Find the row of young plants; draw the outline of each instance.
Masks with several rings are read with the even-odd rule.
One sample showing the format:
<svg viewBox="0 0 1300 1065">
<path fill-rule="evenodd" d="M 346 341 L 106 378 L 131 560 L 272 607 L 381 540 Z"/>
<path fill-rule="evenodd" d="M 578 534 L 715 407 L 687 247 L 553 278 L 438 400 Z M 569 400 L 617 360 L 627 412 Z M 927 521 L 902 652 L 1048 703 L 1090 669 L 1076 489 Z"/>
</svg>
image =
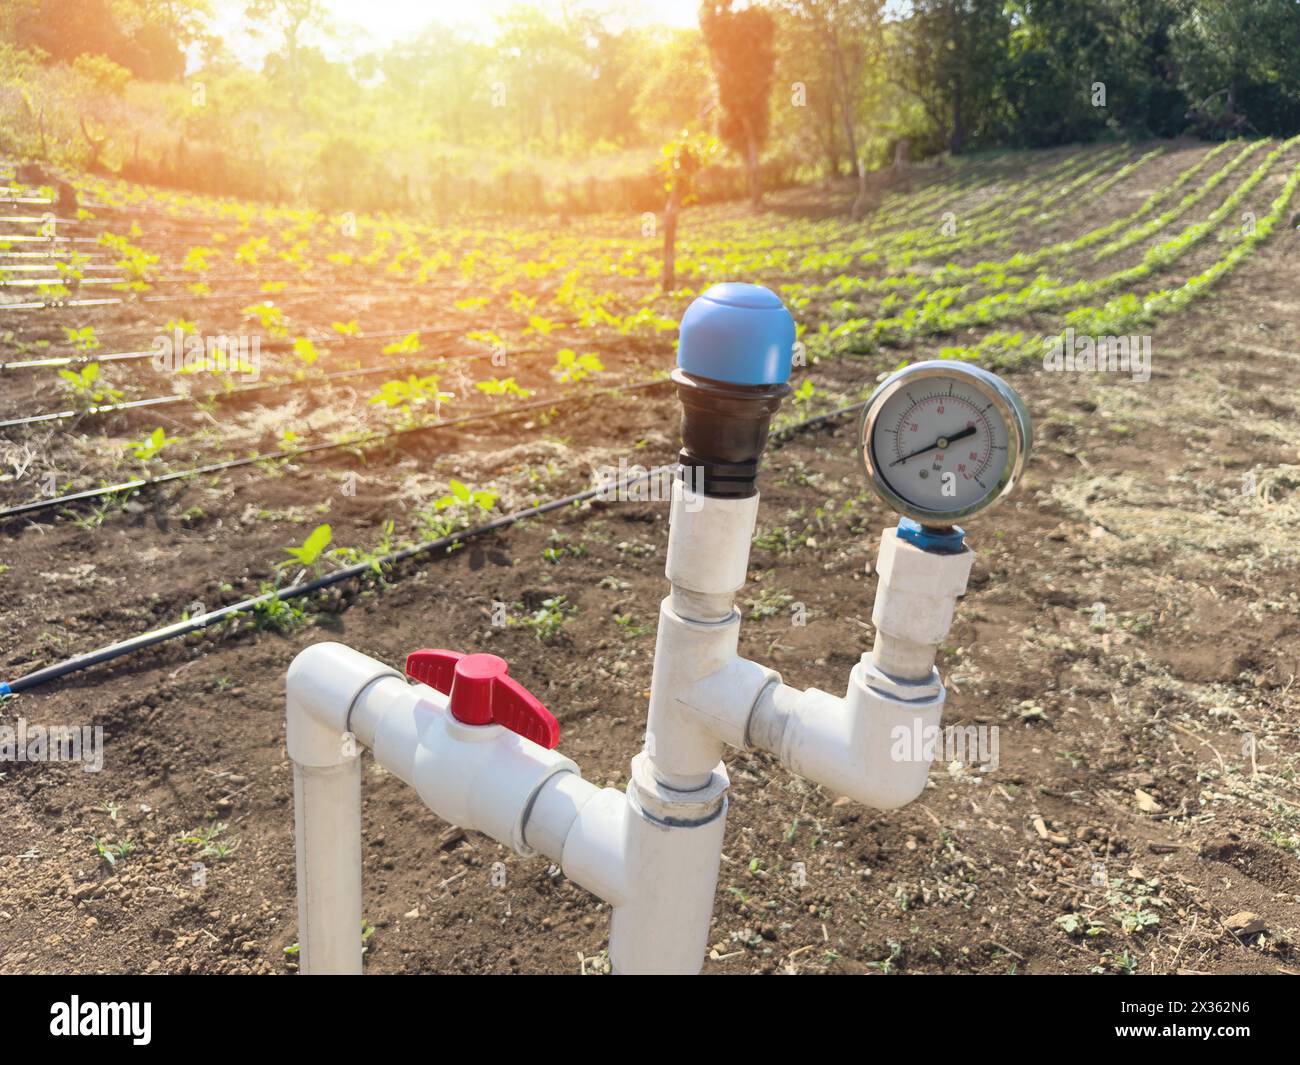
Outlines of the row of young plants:
<svg viewBox="0 0 1300 1065">
<path fill-rule="evenodd" d="M 926 276 L 915 272 L 861 279 L 844 276 L 815 287 L 791 282 L 780 289 L 792 306 L 802 309 L 814 304 L 814 295 L 833 293 L 836 298 L 829 308 L 829 317 L 861 319 L 860 304 L 848 299 L 848 295 L 883 291 L 887 295 L 874 307 L 873 316 L 889 313 L 896 317 L 905 308 L 967 298 L 974 289 L 984 288 L 994 294 L 1023 287 L 1025 280 L 1014 272 L 1037 264 L 1048 258 L 1063 258 L 1094 245 L 1128 226 L 1135 227 L 1093 257 L 1093 263 L 1116 253 L 1157 232 L 1204 199 L 1266 141 L 1256 141 L 1246 147 L 1240 154 L 1159 217 L 1159 225 L 1134 224 L 1189 181 L 1206 161 L 1222 149 L 1216 148 L 1180 174 L 1174 182 L 1151 193 L 1135 211 L 1069 240 L 1058 242 L 1033 253 L 1018 253 L 998 262 L 986 261 L 971 267 L 945 266 Z M 911 298 L 902 298 L 910 290 Z"/>
<path fill-rule="evenodd" d="M 936 296 L 965 294 L 969 287 L 953 287 L 959 283 L 1000 290 L 1021 283 L 1017 273 L 1050 258 L 1062 257 L 1104 239 L 1145 215 L 1158 203 L 1191 178 L 1207 159 L 1203 157 L 1173 183 L 1152 193 L 1137 210 L 1075 238 L 1046 246 L 1032 253 L 1019 252 L 998 261 L 984 261 L 969 267 L 951 264 L 923 273 L 908 265 L 905 272 L 888 272 L 867 276 L 843 273 L 824 282 L 787 282 L 778 287 L 792 306 L 805 309 L 826 298 L 838 301 L 832 311 L 848 312 L 856 306 L 846 300 L 849 296 L 882 292 L 886 294 L 885 310 L 902 305 L 902 295 L 911 290 L 913 303 Z M 1123 168 L 1096 190 L 1098 194 L 1129 175 L 1146 157 Z M 1062 212 L 1054 211 L 1038 217 L 1040 222 L 1054 221 Z"/>
<path fill-rule="evenodd" d="M 777 249 L 793 253 L 808 248 L 827 248 L 869 235 L 903 231 L 942 216 L 943 212 L 990 188 L 1000 185 L 1007 168 L 1006 160 L 1000 159 L 971 164 L 963 160 L 945 164 L 954 170 L 949 180 L 935 180 L 919 192 L 905 190 L 889 193 L 869 216 L 857 222 L 834 218 L 783 224 L 774 231 L 755 226 L 751 218 L 703 222 L 703 233 L 694 232 L 682 240 L 682 248 L 689 254 L 705 254 L 710 248 L 740 245 L 754 248 Z M 1051 166 L 1040 176 L 1044 179 L 1075 162 L 1068 159 Z"/>
<path fill-rule="evenodd" d="M 436 416 L 440 414 L 442 405 L 452 398 L 440 389 L 437 375 L 412 375 L 385 382 L 371 402 L 387 407 L 398 415 L 403 426 L 414 427 L 420 424 L 422 411 L 432 404 Z M 98 366 L 93 363 L 76 372 L 65 371 L 65 384 L 88 405 L 121 398 L 99 376 Z M 485 394 L 522 399 L 531 394 L 512 378 L 493 378 L 476 383 Z M 143 440 L 132 443 L 131 447 L 137 458 L 146 461 L 155 460 L 163 449 L 177 442 L 156 431 Z M 554 376 L 561 380 L 579 380 L 591 367 L 582 365 L 582 359 L 590 360 L 592 355 L 581 356 L 572 349 L 562 349 L 575 363 L 568 369 L 562 367 L 559 356 Z M 272 333 L 284 331 L 274 307 L 269 304 L 245 309 L 249 311 L 265 311 L 262 326 Z M 315 361 L 315 349 L 309 340 L 300 339 L 304 343 L 295 345 L 295 353 L 309 365 Z M 398 345 L 390 345 L 385 354 L 407 353 Z M 532 310 L 529 303 L 523 309 Z"/>
<path fill-rule="evenodd" d="M 1189 225 L 1177 236 L 1151 247 L 1137 264 L 1094 279 L 1070 282 L 1040 274 L 1020 289 L 984 296 L 963 305 L 957 305 L 957 294 L 951 292 L 933 296 L 899 314 L 884 318 L 864 317 L 851 319 L 817 333 L 819 343 L 833 347 L 839 344 L 852 351 L 872 351 L 882 344 L 898 346 L 920 336 L 948 333 L 975 326 L 987 326 L 1006 319 L 1058 308 L 1090 299 L 1136 284 L 1170 267 L 1230 216 L 1268 175 L 1274 164 L 1296 144 L 1298 137 L 1279 144 L 1205 219 Z"/>
<path fill-rule="evenodd" d="M 920 223 L 878 234 L 844 230 L 845 240 L 826 242 L 816 251 L 801 255 L 762 245 L 761 240 L 752 250 L 748 241 L 734 240 L 720 247 L 707 231 L 683 242 L 678 256 L 678 268 L 683 275 L 707 284 L 718 278 L 740 276 L 798 275 L 851 268 L 872 254 L 879 255 L 893 249 L 925 246 L 927 241 L 941 239 L 942 212 L 932 213 Z M 1056 192 L 1053 182 L 1082 169 L 1086 157 L 1074 154 L 1042 174 L 1031 175 L 1003 187 L 1001 191 L 976 206 L 965 221 L 971 227 L 1012 210 L 1012 203 L 1035 205 Z M 1107 151 L 1104 157 L 1108 159 L 1114 152 Z"/>
<path fill-rule="evenodd" d="M 603 364 L 595 354 L 562 349 L 555 355 L 552 375 L 560 387 L 550 394 L 533 399 L 534 390 L 521 387 L 513 377 L 484 379 L 473 383 L 476 391 L 501 401 L 489 407 L 475 407 L 449 418 L 445 409 L 457 398 L 441 389 L 439 377 L 411 375 L 385 383 L 368 401 L 390 415 L 385 426 L 374 430 L 347 430 L 325 434 L 322 440 L 310 441 L 291 427 L 282 428 L 276 451 L 215 458 L 188 468 L 172 468 L 160 453 L 169 446 L 174 454 L 182 440 L 157 429 L 140 440 L 104 451 L 118 456 L 129 451 L 141 464 L 139 475 L 115 484 L 101 480 L 97 487 L 80 489 L 57 483 L 42 497 L 0 509 L 1 518 L 59 509 L 99 500 L 109 500 L 108 507 L 122 503 L 139 489 L 201 476 L 210 476 L 254 465 L 263 467 L 304 456 L 333 451 L 357 451 L 409 435 L 508 418 L 527 412 L 536 412 L 539 425 L 548 425 L 561 407 L 619 395 L 630 395 L 662 384 L 666 379 L 666 370 L 619 384 L 598 387 L 597 377 L 605 372 Z"/>
<path fill-rule="evenodd" d="M 1265 241 L 1287 223 L 1300 183 L 1300 166 L 1295 166 L 1266 212 L 1220 257 L 1179 284 L 1153 289 L 1143 294 L 1126 292 L 1113 296 L 1100 304 L 1079 304 L 1063 314 L 1061 327 L 1074 329 L 1077 334 L 1097 336 L 1123 336 L 1153 324 L 1161 318 L 1183 311 L 1239 266 Z M 1058 334 L 992 331 L 973 344 L 945 346 L 939 350 L 938 357 L 977 361 L 986 366 L 1009 367 L 1040 361 Z"/>
<path fill-rule="evenodd" d="M 574 318 L 576 328 L 611 328 L 622 335 L 672 330 L 676 325 L 675 319 L 657 310 L 665 295 L 653 290 L 629 301 L 627 295 L 587 283 L 589 278 L 599 281 L 612 275 L 642 281 L 658 272 L 658 261 L 655 249 L 640 250 L 618 241 L 615 249 L 574 243 L 570 247 L 552 246 L 546 259 L 533 261 L 527 272 L 530 280 L 540 280 L 550 270 L 566 270 L 551 299 Z M 712 258 L 708 270 L 692 268 L 689 251 L 684 253 L 685 271 L 696 270 L 699 287 L 682 286 L 667 296 L 675 306 L 704 289 L 717 278 L 742 276 L 757 263 L 770 266 L 775 258 L 793 264 L 793 254 L 776 248 L 776 239 L 759 234 L 745 244 Z M 478 258 L 475 276 L 499 291 L 519 280 L 520 263 L 510 255 L 499 253 Z M 916 230 L 903 230 L 893 239 L 916 240 Z M 1072 158 L 1052 171 L 1078 168 L 1080 161 Z M 1012 191 L 996 198 L 998 202 L 1021 193 L 1019 182 Z M 1040 179 L 1025 179 L 1024 189 L 1032 189 Z M 1060 190 L 1047 189 L 1041 195 L 1061 197 Z M 716 248 L 715 239 L 706 235 L 698 239 Z M 752 246 L 758 249 L 752 252 L 743 249 Z M 996 208 L 986 204 L 980 210 Z"/>
<path fill-rule="evenodd" d="M 662 332 L 674 327 L 676 322 L 657 312 L 651 302 L 643 298 L 633 309 L 616 309 L 627 302 L 613 291 L 598 291 L 578 283 L 582 257 L 590 253 L 589 246 L 567 252 L 554 248 L 539 258 L 519 260 L 516 247 L 508 252 L 471 248 L 454 263 L 460 276 L 468 281 L 483 272 L 490 274 L 493 297 L 471 297 L 459 302 L 469 306 L 488 303 L 516 280 L 538 281 L 562 267 L 568 271 L 555 293 L 557 307 L 572 309 L 578 329 L 612 328 L 622 336 L 640 332 Z M 255 271 L 268 253 L 300 270 L 306 270 L 307 233 L 323 219 L 313 213 L 258 209 L 226 203 L 218 213 L 235 218 L 246 230 L 258 216 L 292 222 L 278 238 L 285 247 L 272 253 L 269 237 L 249 235 L 233 246 L 233 259 Z M 123 287 L 135 292 L 147 291 L 156 257 L 134 242 L 141 235 L 136 224 L 123 237 L 105 234 L 104 243 L 120 253 L 119 265 L 129 273 Z M 404 266 L 416 262 L 415 282 L 422 282 L 453 265 L 452 254 L 444 244 L 434 256 L 424 256 L 415 243 L 407 243 L 384 269 L 393 276 L 400 275 Z M 210 244 L 190 247 L 181 268 L 194 273 L 197 279 L 187 287 L 193 296 L 212 295 L 207 280 L 215 244 L 230 243 L 230 236 L 218 232 Z M 634 278 L 658 264 L 653 255 L 645 256 L 646 264 L 637 268 L 624 245 L 619 256 L 590 263 L 593 274 L 620 273 Z M 371 269 L 379 264 L 394 232 L 411 232 L 400 225 L 372 229 L 380 237 L 374 248 L 354 261 Z M 554 326 L 554 318 L 530 308 L 526 330 L 545 332 Z M 265 280 L 260 285 L 268 296 L 283 291 L 283 281 Z M 347 253 L 332 252 L 327 257 L 354 262 Z M 69 280 L 76 280 L 77 264 L 68 264 Z M 995 198 L 998 202 L 1016 194 L 1012 189 Z M 64 294 L 56 289 L 48 294 L 56 299 Z M 180 202 L 189 203 L 195 198 L 182 196 Z M 512 305 L 519 294 L 512 289 Z"/>
</svg>

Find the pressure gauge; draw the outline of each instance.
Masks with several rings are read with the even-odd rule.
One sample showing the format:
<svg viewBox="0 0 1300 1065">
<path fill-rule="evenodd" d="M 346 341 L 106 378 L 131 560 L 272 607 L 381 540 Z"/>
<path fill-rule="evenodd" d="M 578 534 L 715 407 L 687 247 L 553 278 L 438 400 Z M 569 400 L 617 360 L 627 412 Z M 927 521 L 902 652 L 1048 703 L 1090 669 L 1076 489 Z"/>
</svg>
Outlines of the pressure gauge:
<svg viewBox="0 0 1300 1065">
<path fill-rule="evenodd" d="M 942 360 L 916 363 L 893 374 L 878 387 L 866 404 L 860 427 L 861 456 L 872 488 L 891 508 L 925 526 L 943 528 L 986 509 L 1010 493 L 1019 478 L 1031 446 L 1031 424 L 1027 410 L 1016 392 L 996 375 L 966 363 Z"/>
</svg>

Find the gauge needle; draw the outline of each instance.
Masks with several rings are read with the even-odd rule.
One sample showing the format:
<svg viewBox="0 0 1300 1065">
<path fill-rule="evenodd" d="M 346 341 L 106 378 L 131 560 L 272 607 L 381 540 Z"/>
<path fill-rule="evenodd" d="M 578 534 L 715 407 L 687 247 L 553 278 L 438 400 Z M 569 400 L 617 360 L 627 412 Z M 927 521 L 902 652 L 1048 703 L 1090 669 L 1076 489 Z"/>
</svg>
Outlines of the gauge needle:
<svg viewBox="0 0 1300 1065">
<path fill-rule="evenodd" d="M 941 436 L 933 443 L 901 457 L 890 464 L 892 466 L 902 463 L 911 458 L 936 449 L 945 449 L 953 442 L 975 434 L 977 430 L 975 426 L 970 426 L 949 436 Z"/>
</svg>

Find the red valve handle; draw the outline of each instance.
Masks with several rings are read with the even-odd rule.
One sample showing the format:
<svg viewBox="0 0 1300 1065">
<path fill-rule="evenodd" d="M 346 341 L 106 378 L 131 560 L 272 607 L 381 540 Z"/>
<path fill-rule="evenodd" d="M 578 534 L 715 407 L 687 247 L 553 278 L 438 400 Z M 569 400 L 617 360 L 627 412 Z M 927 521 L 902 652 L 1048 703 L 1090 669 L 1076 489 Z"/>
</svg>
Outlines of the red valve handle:
<svg viewBox="0 0 1300 1065">
<path fill-rule="evenodd" d="M 508 664 L 498 656 L 481 653 L 468 655 L 445 649 L 422 649 L 411 653 L 407 658 L 405 671 L 408 676 L 449 696 L 449 709 L 457 721 L 473 725 L 498 724 L 548 749 L 553 749 L 559 741 L 559 726 L 555 718 L 539 700 L 508 674 Z"/>
</svg>

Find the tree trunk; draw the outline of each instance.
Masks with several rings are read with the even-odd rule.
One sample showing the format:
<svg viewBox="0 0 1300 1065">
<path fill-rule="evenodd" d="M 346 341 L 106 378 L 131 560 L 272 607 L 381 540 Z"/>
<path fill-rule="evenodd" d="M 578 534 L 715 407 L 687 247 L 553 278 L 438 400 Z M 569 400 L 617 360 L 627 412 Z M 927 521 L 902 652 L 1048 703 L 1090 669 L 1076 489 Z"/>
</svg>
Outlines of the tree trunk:
<svg viewBox="0 0 1300 1065">
<path fill-rule="evenodd" d="M 857 184 L 856 195 L 850 211 L 851 220 L 857 221 L 862 218 L 867 206 L 867 178 L 864 164 L 857 146 L 853 120 L 852 94 L 844 64 L 843 56 L 837 35 L 828 40 L 834 54 L 835 73 L 845 137 Z"/>
<path fill-rule="evenodd" d="M 667 203 L 664 211 L 663 234 L 663 269 L 661 285 L 664 292 L 670 292 L 675 286 L 675 243 L 677 228 L 680 196 L 675 179 L 671 186 Z"/>
<path fill-rule="evenodd" d="M 952 108 L 952 124 L 948 144 L 948 148 L 951 154 L 956 155 L 961 153 L 964 143 L 964 119 L 960 87 L 954 96 Z"/>
<path fill-rule="evenodd" d="M 746 159 L 751 206 L 756 209 L 762 205 L 762 193 L 759 160 L 759 149 L 757 138 L 750 132 L 747 137 L 747 148 Z"/>
</svg>

